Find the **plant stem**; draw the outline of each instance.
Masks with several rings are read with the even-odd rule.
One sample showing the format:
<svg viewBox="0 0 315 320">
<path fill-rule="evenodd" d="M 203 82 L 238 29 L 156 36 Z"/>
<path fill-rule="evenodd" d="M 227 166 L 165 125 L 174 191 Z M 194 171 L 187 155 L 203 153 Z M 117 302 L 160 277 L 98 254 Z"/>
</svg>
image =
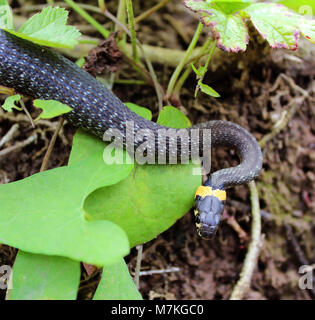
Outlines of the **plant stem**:
<svg viewBox="0 0 315 320">
<path fill-rule="evenodd" d="M 195 97 L 196 97 L 198 92 L 200 88 L 199 81 L 201 81 L 202 82 L 206 73 L 208 69 L 209 64 L 214 52 L 215 48 L 216 48 L 217 40 L 214 40 L 211 45 L 209 55 L 208 53 L 208 57 L 204 66 L 204 70 L 202 74 L 202 76 L 196 78 L 199 80 L 195 90 Z"/>
<path fill-rule="evenodd" d="M 82 39 L 80 40 L 79 38 L 78 43 L 83 44 L 92 44 L 97 46 L 98 45 L 98 41 L 94 40 L 86 40 Z"/>
<path fill-rule="evenodd" d="M 104 12 L 106 11 L 106 7 L 105 0 L 98 0 L 98 5 L 101 11 Z"/>
<path fill-rule="evenodd" d="M 249 184 L 252 209 L 252 216 L 251 237 L 251 241 L 249 245 L 248 251 L 245 258 L 243 267 L 240 276 L 240 278 L 234 288 L 231 295 L 230 300 L 241 300 L 245 296 L 249 289 L 253 273 L 258 261 L 259 254 L 261 250 L 263 242 L 263 237 L 261 234 L 261 221 L 259 201 L 258 192 L 254 181 L 251 181 Z"/>
<path fill-rule="evenodd" d="M 203 26 L 203 25 L 200 21 L 195 32 L 193 39 L 192 39 L 190 44 L 187 49 L 185 55 L 176 68 L 171 78 L 168 86 L 166 95 L 166 99 L 169 99 L 173 92 L 174 87 L 179 76 L 187 60 L 192 53 L 192 52 L 196 45 L 202 30 Z"/>
<path fill-rule="evenodd" d="M 119 0 L 119 3 L 117 11 L 117 16 L 118 22 L 119 20 L 121 24 L 124 25 L 126 24 L 126 13 L 125 4 L 125 0 Z M 121 37 L 119 34 L 120 41 L 119 39 L 119 47 L 122 49 L 124 49 L 127 41 L 127 35 L 126 33 L 122 33 Z M 119 29 L 119 24 L 115 24 L 115 31 L 118 31 Z"/>
<path fill-rule="evenodd" d="M 82 8 L 73 1 L 71 0 L 64 0 L 70 7 L 78 13 L 88 22 L 95 27 L 96 31 L 97 29 L 106 39 L 110 34 L 111 33 L 107 30 L 99 23 L 88 13 Z"/>
<path fill-rule="evenodd" d="M 173 0 L 163 0 L 148 10 L 144 12 L 137 17 L 135 19 L 135 24 L 139 23 L 142 19 L 143 20 L 153 13 L 157 11 L 164 6 L 169 2 Z"/>
<path fill-rule="evenodd" d="M 190 63 L 198 60 L 200 56 L 204 55 L 205 54 L 210 50 L 208 58 L 206 64 L 206 68 L 208 68 L 209 63 L 214 51 L 214 49 L 216 45 L 216 40 L 214 41 L 210 38 L 208 38 L 208 39 L 202 47 L 201 47 L 199 52 L 197 56 L 190 59 Z M 187 67 L 187 68 L 180 78 L 177 82 L 173 92 L 174 95 L 179 96 L 179 93 L 183 85 L 190 74 L 192 70 L 190 64 Z M 211 46 L 210 48 L 209 50 L 209 46 Z"/>
<path fill-rule="evenodd" d="M 140 42 L 135 38 L 135 42 L 139 47 L 141 53 L 147 65 L 150 75 L 149 79 L 153 81 L 152 82 L 155 88 L 158 99 L 159 108 L 161 111 L 163 101 L 162 100 L 163 90 L 161 86 L 158 81 L 152 65 L 150 60 L 148 59 L 142 46 Z M 142 63 L 139 59 L 138 62 L 133 59 L 129 58 L 129 56 L 122 50 L 125 56 L 132 65 L 136 67 L 136 70 L 140 70 L 141 75 L 147 73 L 145 69 L 142 67 Z M 125 25 L 124 25 L 114 16 L 107 10 L 104 14 L 111 19 L 116 23 L 120 25 L 123 30 L 131 37 L 131 31 L 127 29 Z M 141 73 L 142 69 L 144 71 Z"/>
<path fill-rule="evenodd" d="M 53 149 L 58 135 L 61 128 L 62 128 L 64 122 L 64 118 L 60 118 L 56 129 L 49 143 L 49 145 L 44 157 L 40 170 L 40 172 L 42 172 L 46 170 L 47 166 L 51 153 Z"/>
<path fill-rule="evenodd" d="M 132 56 L 135 62 L 138 63 L 139 63 L 139 58 L 137 52 L 137 42 L 135 29 L 134 16 L 132 4 L 132 0 L 125 0 L 126 7 L 128 16 L 128 20 L 130 33 L 132 48 Z"/>
</svg>

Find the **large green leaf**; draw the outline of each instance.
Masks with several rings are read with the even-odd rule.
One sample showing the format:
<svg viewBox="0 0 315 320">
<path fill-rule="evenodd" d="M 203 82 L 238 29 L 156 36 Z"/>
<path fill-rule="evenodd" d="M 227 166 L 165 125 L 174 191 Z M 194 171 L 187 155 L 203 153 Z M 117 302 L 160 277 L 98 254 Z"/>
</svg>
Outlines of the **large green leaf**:
<svg viewBox="0 0 315 320">
<path fill-rule="evenodd" d="M 86 196 L 99 187 L 114 184 L 128 176 L 133 166 L 129 165 L 105 165 L 102 158 L 102 154 L 94 153 L 85 160 L 70 167 L 62 167 L 40 173 L 19 181 L 0 186 L 0 242 L 13 246 L 28 252 L 52 255 L 65 256 L 76 260 L 98 265 L 104 265 L 115 262 L 129 252 L 129 244 L 125 233 L 116 225 L 109 221 L 96 221 L 88 222 L 85 218 L 85 213 L 82 207 Z"/>
<path fill-rule="evenodd" d="M 211 27 L 213 31 L 213 37 L 217 39 L 218 46 L 227 51 L 237 52 L 245 50 L 248 42 L 248 32 L 245 23 L 249 17 L 261 36 L 274 48 L 282 48 L 296 50 L 300 33 L 310 41 L 315 42 L 315 21 L 308 19 L 304 16 L 299 15 L 282 5 L 273 3 L 250 3 L 254 1 L 222 0 L 210 0 L 206 1 L 192 0 L 183 1 L 187 7 L 199 14 L 204 24 Z M 310 11 L 313 9 L 309 6 Z"/>
<path fill-rule="evenodd" d="M 135 284 L 130 276 L 129 271 L 123 259 L 121 261 L 115 264 L 103 267 L 102 276 L 100 282 L 93 298 L 93 300 L 141 300 L 142 298 L 135 285 Z"/>
<path fill-rule="evenodd" d="M 202 176 L 193 174 L 193 170 L 197 166 L 192 164 L 185 165 L 136 165 L 133 171 L 127 178 L 114 185 L 100 188 L 96 190 L 88 196 L 84 204 L 84 209 L 87 215 L 90 220 L 109 220 L 117 224 L 127 233 L 131 246 L 148 241 L 156 237 L 160 233 L 169 228 L 175 221 L 181 217 L 192 207 L 195 190 L 200 184 Z M 79 129 L 74 138 L 73 146 L 69 163 L 73 164 L 83 159 L 88 156 L 89 152 L 102 152 L 104 148 L 104 143 Z M 187 126 L 189 120 L 173 107 L 166 107 L 163 112 L 163 124 L 168 125 Z"/>
<path fill-rule="evenodd" d="M 208 1 L 208 2 L 192 0 L 185 1 L 185 5 L 194 11 L 199 13 L 204 24 L 211 27 L 217 39 L 218 46 L 227 51 L 237 52 L 240 51 L 245 51 L 248 41 L 248 32 L 244 20 L 236 13 L 240 10 L 248 6 L 250 1 Z"/>
<path fill-rule="evenodd" d="M 252 22 L 261 35 L 267 40 L 271 47 L 276 48 L 296 49 L 299 35 L 298 24 L 296 19 L 297 15 L 281 5 L 269 3 L 270 4 L 260 3 L 256 3 L 258 4 L 253 4 L 245 9 L 244 10 L 250 17 Z"/>
<path fill-rule="evenodd" d="M 13 267 L 13 285 L 6 299 L 15 300 L 74 300 L 76 299 L 80 278 L 80 263 L 63 257 L 40 255 L 36 255 L 20 251 L 19 251 Z"/>
</svg>

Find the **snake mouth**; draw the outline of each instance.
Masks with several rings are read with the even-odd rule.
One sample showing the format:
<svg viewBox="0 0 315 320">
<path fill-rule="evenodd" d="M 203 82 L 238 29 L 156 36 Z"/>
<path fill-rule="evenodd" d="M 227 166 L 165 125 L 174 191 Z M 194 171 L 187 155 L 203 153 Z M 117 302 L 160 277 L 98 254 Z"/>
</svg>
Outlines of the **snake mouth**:
<svg viewBox="0 0 315 320">
<path fill-rule="evenodd" d="M 205 224 L 202 224 L 202 225 L 198 231 L 199 236 L 205 240 L 210 240 L 214 238 L 216 234 L 218 227 L 219 226 L 213 226 Z"/>
</svg>

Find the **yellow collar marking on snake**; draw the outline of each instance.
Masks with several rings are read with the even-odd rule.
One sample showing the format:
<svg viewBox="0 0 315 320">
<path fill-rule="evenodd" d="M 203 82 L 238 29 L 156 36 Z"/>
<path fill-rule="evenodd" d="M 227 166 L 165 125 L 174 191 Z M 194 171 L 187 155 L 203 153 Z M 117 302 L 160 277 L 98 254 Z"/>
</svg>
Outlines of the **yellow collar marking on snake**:
<svg viewBox="0 0 315 320">
<path fill-rule="evenodd" d="M 196 189 L 195 197 L 198 196 L 203 197 L 210 196 L 214 193 L 212 193 L 212 188 L 208 186 L 199 186 L 197 190 Z"/>
<path fill-rule="evenodd" d="M 226 199 L 226 192 L 225 190 L 217 189 L 213 190 L 211 187 L 207 186 L 199 186 L 197 190 L 196 189 L 195 197 L 198 196 L 203 197 L 201 198 L 208 196 L 213 196 L 217 197 L 220 201 L 225 201 Z"/>
<path fill-rule="evenodd" d="M 215 189 L 214 191 L 213 189 L 213 195 L 219 199 L 221 201 L 225 201 L 226 199 L 226 191 L 224 190 L 219 189 Z"/>
</svg>

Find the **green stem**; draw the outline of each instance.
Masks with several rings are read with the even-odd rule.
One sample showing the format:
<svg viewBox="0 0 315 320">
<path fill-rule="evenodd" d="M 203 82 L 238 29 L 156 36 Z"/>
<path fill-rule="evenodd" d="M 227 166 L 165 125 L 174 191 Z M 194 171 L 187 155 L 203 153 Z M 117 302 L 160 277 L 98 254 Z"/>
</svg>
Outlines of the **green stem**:
<svg viewBox="0 0 315 320">
<path fill-rule="evenodd" d="M 173 0 L 163 0 L 156 4 L 156 5 L 145 12 L 144 12 L 134 19 L 136 24 L 140 22 L 142 20 L 146 18 L 153 13 L 157 11 L 164 6 L 169 2 Z"/>
<path fill-rule="evenodd" d="M 119 3 L 117 11 L 117 18 L 123 26 L 124 25 L 126 24 L 126 15 L 125 0 L 119 0 Z M 126 33 L 122 33 L 121 37 L 120 35 L 119 46 L 120 48 L 124 49 L 127 41 L 127 35 Z M 118 31 L 119 29 L 119 24 L 115 24 L 115 31 Z"/>
<path fill-rule="evenodd" d="M 89 14 L 83 9 L 74 2 L 75 1 L 69 0 L 64 0 L 70 7 L 78 13 L 88 22 L 95 27 L 96 31 L 97 29 L 106 39 L 110 34 L 111 33 L 107 30 L 100 24 Z"/>
<path fill-rule="evenodd" d="M 200 21 L 195 32 L 193 39 L 192 39 L 190 44 L 187 49 L 185 55 L 176 68 L 171 78 L 168 86 L 166 95 L 166 99 L 169 99 L 173 92 L 174 87 L 179 76 L 187 60 L 192 53 L 192 52 L 196 45 L 202 30 L 203 26 L 203 25 Z"/>
<path fill-rule="evenodd" d="M 115 82 L 116 84 L 120 84 L 135 85 L 147 85 L 149 84 L 145 81 L 141 80 L 125 79 L 116 79 Z"/>
<path fill-rule="evenodd" d="M 106 7 L 105 0 L 98 0 L 98 5 L 101 11 L 104 12 L 106 11 Z"/>
<path fill-rule="evenodd" d="M 175 87 L 172 93 L 178 97 L 179 95 L 179 93 L 186 80 L 190 74 L 192 70 L 190 64 L 194 62 L 194 61 L 198 61 L 200 56 L 206 54 L 209 49 L 210 46 L 213 42 L 212 38 L 208 38 L 208 39 L 200 49 L 200 50 L 197 56 L 191 59 L 190 58 L 190 62 L 185 71 L 177 82 Z M 211 55 L 211 57 L 213 53 L 212 51 Z M 214 41 L 215 43 L 217 42 L 215 41 Z M 186 64 L 188 62 L 187 60 Z"/>
<path fill-rule="evenodd" d="M 82 39 L 77 41 L 79 42 L 77 43 L 84 44 L 92 44 L 97 46 L 98 45 L 98 41 L 94 40 L 86 40 Z"/>
<path fill-rule="evenodd" d="M 205 71 L 206 70 L 204 74 L 205 76 L 205 74 L 208 69 L 209 64 L 214 52 L 215 48 L 216 48 L 217 40 L 214 40 L 212 43 L 209 54 L 204 67 L 205 67 Z"/>
<path fill-rule="evenodd" d="M 200 88 L 199 81 L 201 81 L 202 82 L 206 73 L 208 69 L 209 64 L 214 52 L 215 48 L 216 48 L 217 40 L 214 40 L 212 43 L 208 57 L 204 66 L 204 71 L 202 75 L 202 76 L 196 78 L 199 80 L 195 90 L 195 97 L 196 97 L 198 92 Z"/>
<path fill-rule="evenodd" d="M 125 0 L 126 7 L 128 16 L 128 20 L 130 33 L 132 48 L 132 56 L 135 62 L 139 63 L 139 58 L 137 52 L 137 42 L 135 29 L 134 16 L 132 4 L 132 0 Z"/>
</svg>

